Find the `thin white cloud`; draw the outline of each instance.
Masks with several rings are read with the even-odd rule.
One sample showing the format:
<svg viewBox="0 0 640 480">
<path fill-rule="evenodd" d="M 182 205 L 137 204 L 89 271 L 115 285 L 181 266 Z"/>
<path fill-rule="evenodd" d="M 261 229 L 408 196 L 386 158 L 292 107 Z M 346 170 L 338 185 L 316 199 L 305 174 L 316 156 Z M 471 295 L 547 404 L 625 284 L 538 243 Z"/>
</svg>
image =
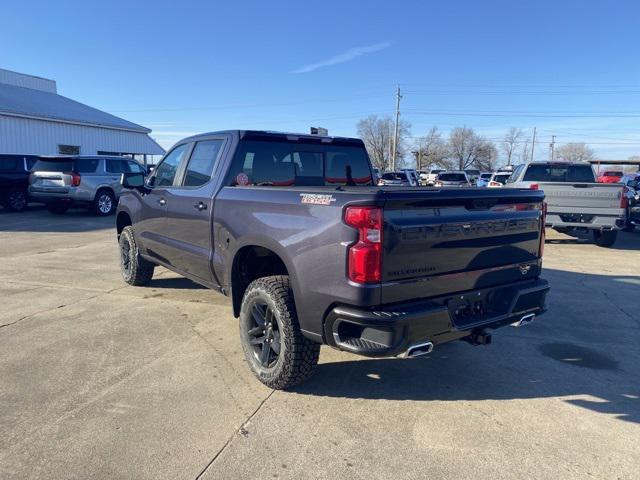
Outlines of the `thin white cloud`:
<svg viewBox="0 0 640 480">
<path fill-rule="evenodd" d="M 391 42 L 382 42 L 366 46 L 355 47 L 348 50 L 323 61 L 302 66 L 291 72 L 297 74 L 310 72 L 321 68 L 338 64 L 348 62 L 358 57 L 383 50 L 391 46 Z"/>
</svg>

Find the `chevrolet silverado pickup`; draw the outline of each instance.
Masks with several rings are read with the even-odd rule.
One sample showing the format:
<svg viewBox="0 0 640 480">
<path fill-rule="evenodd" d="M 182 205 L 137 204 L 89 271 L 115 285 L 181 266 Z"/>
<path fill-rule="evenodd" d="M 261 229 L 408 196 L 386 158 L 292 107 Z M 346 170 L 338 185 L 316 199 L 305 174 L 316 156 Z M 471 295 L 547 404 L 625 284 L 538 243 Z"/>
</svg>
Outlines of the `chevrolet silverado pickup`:
<svg viewBox="0 0 640 480">
<path fill-rule="evenodd" d="M 598 183 L 592 166 L 588 163 L 548 162 L 530 162 L 516 167 L 508 181 L 506 186 L 544 190 L 547 207 L 546 225 L 562 233 L 570 233 L 575 230 L 583 230 L 591 232 L 595 243 L 600 246 L 611 247 L 615 243 L 619 230 L 625 226 L 628 201 L 624 193 L 624 186 L 620 184 L 606 183 Z"/>
<path fill-rule="evenodd" d="M 149 284 L 156 266 L 162 266 L 230 297 L 234 314 L 239 320 L 240 341 L 248 364 L 259 380 L 272 388 L 285 389 L 306 380 L 317 363 L 321 344 L 370 357 L 395 356 L 413 357 L 428 354 L 436 345 L 460 339 L 475 345 L 490 343 L 490 330 L 507 325 L 522 326 L 544 311 L 548 284 L 540 278 L 544 240 L 544 194 L 533 189 L 449 189 L 374 185 L 373 171 L 363 142 L 358 139 L 253 131 L 222 131 L 183 139 L 170 150 L 149 177 L 134 173 L 122 173 L 123 190 L 116 215 L 122 275 L 131 286 Z"/>
</svg>

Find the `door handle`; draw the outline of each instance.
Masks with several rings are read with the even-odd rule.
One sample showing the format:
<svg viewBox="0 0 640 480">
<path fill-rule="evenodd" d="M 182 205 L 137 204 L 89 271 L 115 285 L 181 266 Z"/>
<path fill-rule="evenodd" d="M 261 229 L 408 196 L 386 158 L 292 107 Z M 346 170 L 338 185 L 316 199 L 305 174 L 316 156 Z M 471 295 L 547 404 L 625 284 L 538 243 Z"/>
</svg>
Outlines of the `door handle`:
<svg viewBox="0 0 640 480">
<path fill-rule="evenodd" d="M 163 198 L 162 198 L 158 200 L 158 203 L 162 206 L 166 205 L 166 200 Z"/>
<path fill-rule="evenodd" d="M 195 208 L 200 211 L 206 210 L 207 209 L 207 205 L 206 204 L 202 202 L 197 202 L 199 203 L 194 204 L 194 208 Z"/>
</svg>

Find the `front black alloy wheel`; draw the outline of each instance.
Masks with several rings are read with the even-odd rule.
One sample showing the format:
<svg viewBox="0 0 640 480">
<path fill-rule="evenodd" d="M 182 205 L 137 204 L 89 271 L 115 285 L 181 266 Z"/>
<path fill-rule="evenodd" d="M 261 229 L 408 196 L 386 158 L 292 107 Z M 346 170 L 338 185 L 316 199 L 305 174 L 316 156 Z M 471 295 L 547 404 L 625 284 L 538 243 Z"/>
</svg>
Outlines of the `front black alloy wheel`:
<svg viewBox="0 0 640 480">
<path fill-rule="evenodd" d="M 320 345 L 303 336 L 300 328 L 288 276 L 271 276 L 257 279 L 250 284 L 245 292 L 241 307 L 239 324 L 241 341 L 246 360 L 256 377 L 268 387 L 276 389 L 285 389 L 301 383 L 311 375 L 319 359 Z"/>
</svg>

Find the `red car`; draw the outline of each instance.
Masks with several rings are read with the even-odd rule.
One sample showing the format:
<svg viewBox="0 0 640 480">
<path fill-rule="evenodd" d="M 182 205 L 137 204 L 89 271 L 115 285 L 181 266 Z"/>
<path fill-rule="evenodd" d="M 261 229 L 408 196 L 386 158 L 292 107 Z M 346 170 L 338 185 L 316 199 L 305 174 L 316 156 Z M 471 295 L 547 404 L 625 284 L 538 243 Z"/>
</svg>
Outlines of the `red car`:
<svg viewBox="0 0 640 480">
<path fill-rule="evenodd" d="M 620 171 L 606 171 L 601 175 L 599 175 L 597 181 L 600 183 L 619 183 L 624 173 Z"/>
</svg>

